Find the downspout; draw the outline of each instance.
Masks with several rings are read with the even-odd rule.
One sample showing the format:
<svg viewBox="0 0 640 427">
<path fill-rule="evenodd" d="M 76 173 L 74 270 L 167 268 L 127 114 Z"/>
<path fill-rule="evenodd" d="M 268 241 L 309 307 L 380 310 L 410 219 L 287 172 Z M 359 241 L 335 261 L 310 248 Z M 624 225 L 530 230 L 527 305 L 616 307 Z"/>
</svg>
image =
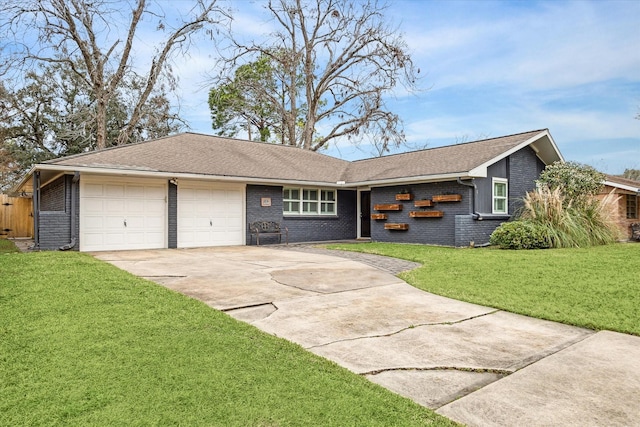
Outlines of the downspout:
<svg viewBox="0 0 640 427">
<path fill-rule="evenodd" d="M 481 220 L 483 219 L 481 215 L 476 211 L 476 196 L 477 188 L 473 179 L 471 179 L 471 183 L 467 183 L 462 181 L 460 177 L 458 177 L 457 182 L 462 185 L 469 187 L 473 189 L 472 194 L 472 218 L 475 220 Z"/>
<path fill-rule="evenodd" d="M 71 239 L 69 243 L 58 248 L 62 251 L 69 250 L 76 246 L 77 239 L 76 230 L 76 207 L 77 197 L 76 193 L 77 189 L 77 183 L 80 179 L 80 175 L 78 171 L 76 171 L 72 180 L 71 191 Z"/>
<path fill-rule="evenodd" d="M 37 251 L 40 247 L 39 242 L 39 230 L 40 226 L 39 222 L 40 202 L 40 171 L 35 170 L 33 174 L 33 193 L 32 197 L 33 209 L 34 233 L 34 242 L 33 249 Z"/>
</svg>

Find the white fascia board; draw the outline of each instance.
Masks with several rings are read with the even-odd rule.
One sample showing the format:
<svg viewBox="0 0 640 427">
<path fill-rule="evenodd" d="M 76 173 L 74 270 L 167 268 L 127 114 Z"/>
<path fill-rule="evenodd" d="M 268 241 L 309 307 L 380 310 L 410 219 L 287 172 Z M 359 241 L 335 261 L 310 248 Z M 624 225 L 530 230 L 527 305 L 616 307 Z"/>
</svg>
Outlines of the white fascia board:
<svg viewBox="0 0 640 427">
<path fill-rule="evenodd" d="M 77 171 L 83 174 L 112 175 L 122 177 L 138 177 L 176 179 L 211 181 L 219 181 L 239 183 L 279 185 L 294 185 L 316 187 L 337 188 L 352 187 L 348 184 L 340 185 L 333 182 L 292 180 L 232 176 L 214 175 L 207 175 L 188 173 L 178 173 L 140 170 L 109 168 L 101 168 L 82 166 L 56 165 L 41 164 L 34 167 L 38 170 L 47 171 L 72 172 Z"/>
<path fill-rule="evenodd" d="M 604 185 L 617 188 L 624 190 L 633 192 L 640 193 L 640 188 L 628 185 L 610 181 L 604 181 Z"/>
</svg>

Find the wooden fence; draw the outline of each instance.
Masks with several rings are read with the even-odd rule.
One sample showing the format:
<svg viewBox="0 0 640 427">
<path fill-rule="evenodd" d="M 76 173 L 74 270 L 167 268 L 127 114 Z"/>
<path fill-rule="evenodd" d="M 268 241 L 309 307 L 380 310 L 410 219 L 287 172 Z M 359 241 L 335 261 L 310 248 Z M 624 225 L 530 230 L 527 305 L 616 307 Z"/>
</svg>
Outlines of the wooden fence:
<svg viewBox="0 0 640 427">
<path fill-rule="evenodd" d="M 29 238 L 33 237 L 33 210 L 31 198 L 11 197 L 4 194 L 0 194 L 0 238 L 16 237 L 17 238 Z"/>
</svg>

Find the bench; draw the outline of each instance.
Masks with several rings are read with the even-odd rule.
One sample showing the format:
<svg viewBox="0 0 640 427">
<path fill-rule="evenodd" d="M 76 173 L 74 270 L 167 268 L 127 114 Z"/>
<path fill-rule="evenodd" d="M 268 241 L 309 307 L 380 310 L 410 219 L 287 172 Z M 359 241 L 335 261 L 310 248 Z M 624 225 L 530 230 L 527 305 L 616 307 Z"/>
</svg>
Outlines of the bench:
<svg viewBox="0 0 640 427">
<path fill-rule="evenodd" d="M 285 235 L 287 246 L 288 244 L 288 229 L 285 227 L 281 227 L 280 223 L 273 221 L 257 221 L 249 224 L 249 230 L 251 234 L 250 243 L 251 245 L 253 238 L 254 234 L 256 237 L 256 244 L 259 245 L 260 237 L 262 235 L 277 235 L 279 238 L 279 243 L 281 243 L 283 232 Z"/>
<path fill-rule="evenodd" d="M 630 227 L 631 227 L 632 235 L 632 239 L 640 241 L 640 223 L 632 223 Z"/>
</svg>

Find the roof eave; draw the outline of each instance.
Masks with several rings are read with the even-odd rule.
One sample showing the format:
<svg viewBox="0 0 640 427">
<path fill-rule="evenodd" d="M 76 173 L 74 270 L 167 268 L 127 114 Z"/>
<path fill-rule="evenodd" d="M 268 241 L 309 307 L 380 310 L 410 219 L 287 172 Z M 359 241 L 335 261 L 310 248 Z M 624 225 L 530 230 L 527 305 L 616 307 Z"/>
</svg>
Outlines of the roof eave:
<svg viewBox="0 0 640 427">
<path fill-rule="evenodd" d="M 388 179 L 370 180 L 351 182 L 347 183 L 348 186 L 357 187 L 363 187 L 365 186 L 378 187 L 402 185 L 415 184 L 429 182 L 452 181 L 458 178 L 465 179 L 480 177 L 483 177 L 480 175 L 474 175 L 470 172 L 454 172 L 452 173 L 430 175 L 426 175 L 407 177 L 392 178 Z"/>
<path fill-rule="evenodd" d="M 34 166 L 30 172 L 31 173 L 36 169 L 41 171 L 62 172 L 77 172 L 90 174 L 126 176 L 137 177 L 179 179 L 192 179 L 210 181 L 219 181 L 243 183 L 256 184 L 276 184 L 280 185 L 285 184 L 291 185 L 314 186 L 337 188 L 342 188 L 350 185 L 340 182 L 308 180 L 283 179 L 220 175 L 214 175 L 190 173 L 183 173 L 129 169 L 107 168 L 100 168 L 88 166 L 79 166 L 44 164 L 39 164 Z"/>
<path fill-rule="evenodd" d="M 604 185 L 617 188 L 624 190 L 633 192 L 640 193 L 640 188 L 615 182 L 611 181 L 605 180 Z"/>
</svg>

